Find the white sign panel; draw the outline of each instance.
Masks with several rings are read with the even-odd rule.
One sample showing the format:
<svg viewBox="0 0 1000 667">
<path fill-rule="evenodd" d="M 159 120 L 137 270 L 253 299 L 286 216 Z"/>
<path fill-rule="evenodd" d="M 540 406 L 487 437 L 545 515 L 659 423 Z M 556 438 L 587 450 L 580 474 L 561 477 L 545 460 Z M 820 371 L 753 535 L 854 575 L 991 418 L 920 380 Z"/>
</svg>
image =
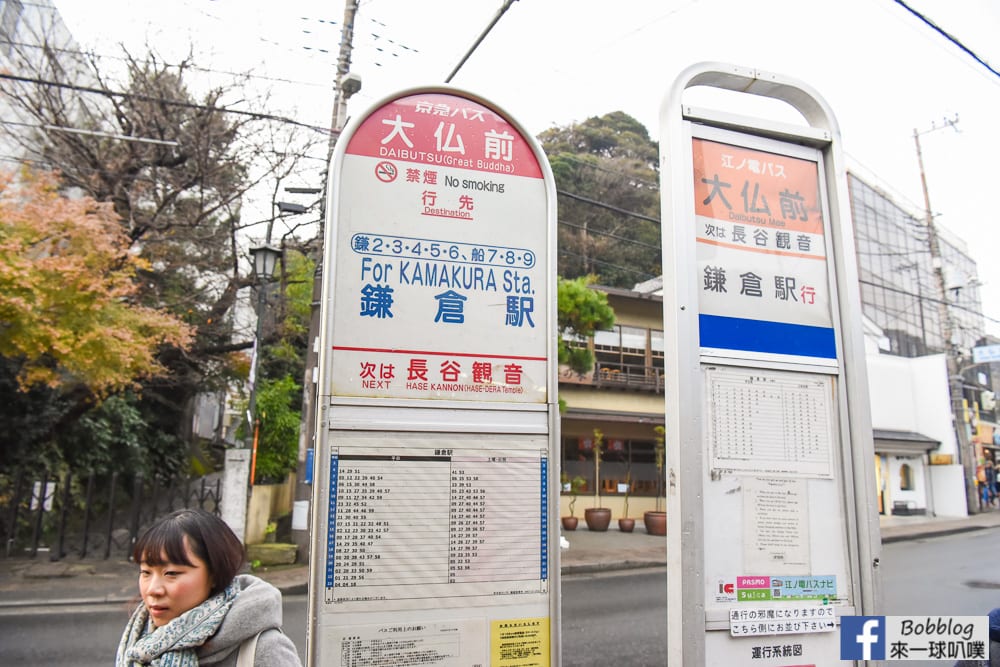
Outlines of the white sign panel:
<svg viewBox="0 0 1000 667">
<path fill-rule="evenodd" d="M 666 467 L 668 528 L 667 533 L 667 661 L 669 665 L 759 665 L 763 667 L 832 667 L 841 664 L 836 620 L 843 615 L 874 610 L 879 541 L 874 505 L 872 430 L 849 199 L 835 118 L 826 103 L 805 85 L 777 74 L 724 63 L 696 63 L 679 74 L 662 105 L 661 156 Z M 729 91 L 723 108 L 711 109 L 690 104 L 685 93 L 704 86 Z M 756 97 L 786 104 L 801 115 L 790 122 L 767 109 L 761 118 L 746 115 Z"/>
<path fill-rule="evenodd" d="M 555 401 L 555 192 L 550 170 L 537 143 L 499 110 L 482 99 L 447 87 L 403 91 L 372 108 L 345 128 L 332 161 L 326 239 L 310 581 L 309 664 L 336 667 L 399 665 L 440 667 L 549 667 L 558 657 L 558 533 L 553 531 L 558 505 L 558 407 Z"/>
<path fill-rule="evenodd" d="M 817 162 L 698 138 L 692 139 L 699 304 L 700 343 L 705 352 L 739 353 L 752 355 L 783 355 L 829 361 L 836 358 L 824 230 Z"/>
<path fill-rule="evenodd" d="M 830 606 L 788 607 L 773 607 L 766 607 L 733 609 L 730 613 L 730 634 L 735 637 L 788 634 L 801 634 L 823 632 L 833 632 L 837 630 L 835 608 Z"/>
<path fill-rule="evenodd" d="M 547 253 L 547 195 L 542 169 L 529 143 L 500 114 L 469 98 L 441 93 L 420 93 L 393 100 L 368 115 L 349 139 L 338 186 L 337 277 L 334 299 L 332 395 L 386 398 L 446 399 L 491 402 L 542 403 L 546 401 L 546 363 Z"/>
<path fill-rule="evenodd" d="M 973 362 L 977 364 L 1000 361 L 1000 345 L 988 345 L 986 346 L 980 346 L 972 348 Z"/>
</svg>

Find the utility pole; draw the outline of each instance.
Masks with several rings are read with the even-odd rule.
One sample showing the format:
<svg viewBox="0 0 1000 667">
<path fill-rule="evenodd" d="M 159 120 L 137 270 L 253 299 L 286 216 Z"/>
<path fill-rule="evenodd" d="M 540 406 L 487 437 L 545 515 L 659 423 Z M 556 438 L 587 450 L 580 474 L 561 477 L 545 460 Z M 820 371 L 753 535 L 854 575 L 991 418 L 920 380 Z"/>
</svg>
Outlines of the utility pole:
<svg viewBox="0 0 1000 667">
<path fill-rule="evenodd" d="M 976 486 L 977 456 L 966 423 L 966 408 L 964 399 L 959 350 L 954 338 L 956 328 L 949 302 L 939 238 L 931 207 L 919 136 L 950 126 L 957 131 L 957 115 L 952 119 L 944 119 L 942 126 L 932 124 L 930 129 L 920 132 L 915 128 L 913 132 L 924 200 L 925 222 L 934 277 L 937 285 L 939 310 L 945 349 L 950 397 L 954 423 L 958 444 L 959 462 L 963 465 L 968 513 L 974 514 L 979 512 L 979 497 Z"/>
<path fill-rule="evenodd" d="M 328 146 L 328 164 L 338 137 L 346 121 L 346 107 L 348 99 L 362 88 L 360 78 L 350 73 L 351 57 L 353 46 L 354 23 L 360 0 L 345 0 L 345 5 L 340 48 L 337 62 L 336 79 L 334 83 L 335 94 L 331 122 L 331 134 Z"/>
<path fill-rule="evenodd" d="M 297 562 L 307 563 L 310 550 L 309 511 L 301 512 L 300 508 L 308 508 L 312 495 L 311 485 L 306 482 L 308 451 L 315 451 L 317 403 L 319 399 L 316 389 L 319 352 L 320 310 L 323 280 L 324 235 L 325 231 L 326 197 L 330 174 L 330 161 L 337 140 L 347 118 L 346 111 L 348 99 L 361 89 L 361 78 L 350 72 L 351 58 L 353 47 L 354 23 L 360 0 L 345 0 L 344 15 L 334 89 L 335 93 L 331 121 L 331 132 L 328 147 L 324 194 L 321 198 L 320 223 L 317 235 L 318 247 L 311 302 L 311 311 L 303 386 L 302 420 L 300 427 L 296 482 L 294 497 L 296 507 L 306 524 L 296 526 L 293 513 L 292 539 L 297 545 Z"/>
</svg>

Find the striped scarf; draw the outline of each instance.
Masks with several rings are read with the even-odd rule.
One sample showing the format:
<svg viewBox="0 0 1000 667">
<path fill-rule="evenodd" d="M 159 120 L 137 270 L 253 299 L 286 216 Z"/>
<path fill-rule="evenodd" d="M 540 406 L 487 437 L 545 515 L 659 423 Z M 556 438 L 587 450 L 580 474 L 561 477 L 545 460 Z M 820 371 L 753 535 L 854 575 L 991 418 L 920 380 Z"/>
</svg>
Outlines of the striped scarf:
<svg viewBox="0 0 1000 667">
<path fill-rule="evenodd" d="M 123 633 L 117 650 L 115 667 L 132 667 L 136 665 L 151 665 L 155 667 L 197 667 L 199 663 L 195 650 L 216 633 L 239 591 L 239 584 L 235 581 L 226 589 L 159 628 L 154 626 L 144 604 L 140 603 L 132 615 Z"/>
</svg>

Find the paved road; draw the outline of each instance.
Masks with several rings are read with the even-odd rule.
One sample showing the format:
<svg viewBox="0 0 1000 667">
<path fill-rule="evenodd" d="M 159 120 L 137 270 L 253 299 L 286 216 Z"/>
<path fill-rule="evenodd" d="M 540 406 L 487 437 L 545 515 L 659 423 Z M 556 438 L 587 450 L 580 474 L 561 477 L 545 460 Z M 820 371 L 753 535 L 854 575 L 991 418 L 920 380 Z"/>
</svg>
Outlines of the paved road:
<svg viewBox="0 0 1000 667">
<path fill-rule="evenodd" d="M 564 575 L 562 633 L 565 666 L 586 667 L 611 664 L 640 666 L 666 664 L 665 638 L 666 616 L 665 567 L 601 574 Z M 1000 530 L 986 530 L 884 545 L 881 571 L 883 583 L 883 613 L 890 615 L 981 615 L 1000 604 Z M 128 613 L 123 604 L 7 609 L 0 612 L 0 665 L 45 665 L 49 667 L 106 667 L 113 662 L 114 649 Z M 285 595 L 285 630 L 304 654 L 306 598 L 301 595 Z M 940 667 L 940 662 L 908 662 L 913 666 Z"/>
</svg>

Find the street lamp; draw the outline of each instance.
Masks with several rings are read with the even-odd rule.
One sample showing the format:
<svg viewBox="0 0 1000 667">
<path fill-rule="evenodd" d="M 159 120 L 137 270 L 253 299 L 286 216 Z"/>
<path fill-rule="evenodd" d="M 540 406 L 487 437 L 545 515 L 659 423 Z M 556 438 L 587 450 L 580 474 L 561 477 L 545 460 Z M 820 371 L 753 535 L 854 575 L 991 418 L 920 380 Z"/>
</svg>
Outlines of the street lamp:
<svg viewBox="0 0 1000 667">
<path fill-rule="evenodd" d="M 266 303 L 266 289 L 274 274 L 275 269 L 282 254 L 281 249 L 266 244 L 249 249 L 253 263 L 255 281 L 258 287 L 257 319 L 252 364 L 250 373 L 251 383 L 248 411 L 248 421 L 252 420 L 253 427 L 252 436 L 252 448 L 250 478 L 250 484 L 253 485 L 257 450 L 259 437 L 260 418 L 256 410 L 256 400 L 258 381 L 259 360 L 262 352 L 263 320 L 264 310 Z"/>
<path fill-rule="evenodd" d="M 257 282 L 262 285 L 268 283 L 272 278 L 278 262 L 281 258 L 282 250 L 266 243 L 265 245 L 251 248 L 250 253 L 253 261 L 254 273 Z"/>
<path fill-rule="evenodd" d="M 289 202 L 279 201 L 275 203 L 280 215 L 281 214 L 301 214 L 306 213 L 309 209 L 309 207 L 301 204 Z"/>
</svg>

